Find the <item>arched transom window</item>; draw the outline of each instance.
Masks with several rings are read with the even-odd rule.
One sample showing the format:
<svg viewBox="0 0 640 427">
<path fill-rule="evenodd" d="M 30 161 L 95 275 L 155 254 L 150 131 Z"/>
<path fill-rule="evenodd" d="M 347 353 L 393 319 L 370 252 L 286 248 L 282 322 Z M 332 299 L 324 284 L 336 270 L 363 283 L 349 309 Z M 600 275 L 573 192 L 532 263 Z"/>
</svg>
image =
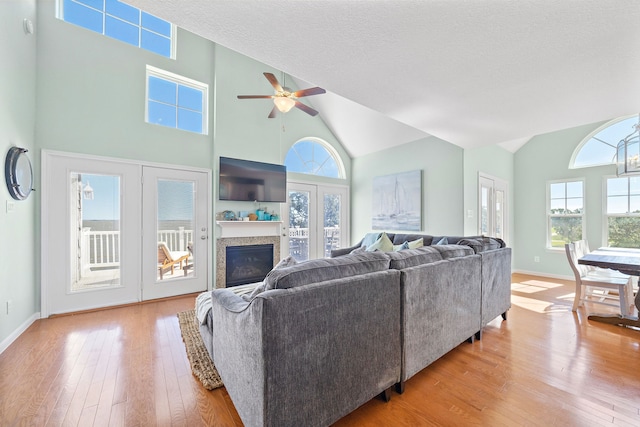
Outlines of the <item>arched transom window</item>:
<svg viewBox="0 0 640 427">
<path fill-rule="evenodd" d="M 288 172 L 294 172 L 334 178 L 345 178 L 344 168 L 340 159 L 336 151 L 328 143 L 316 138 L 306 138 L 296 142 L 289 150 L 284 161 Z"/>
<path fill-rule="evenodd" d="M 569 167 L 572 168 L 579 168 L 612 164 L 616 164 L 616 151 L 618 143 L 630 134 L 634 132 L 634 126 L 638 124 L 640 118 L 638 114 L 633 114 L 635 115 L 622 117 L 611 121 L 600 127 L 586 137 L 577 147 L 573 154 Z"/>
</svg>

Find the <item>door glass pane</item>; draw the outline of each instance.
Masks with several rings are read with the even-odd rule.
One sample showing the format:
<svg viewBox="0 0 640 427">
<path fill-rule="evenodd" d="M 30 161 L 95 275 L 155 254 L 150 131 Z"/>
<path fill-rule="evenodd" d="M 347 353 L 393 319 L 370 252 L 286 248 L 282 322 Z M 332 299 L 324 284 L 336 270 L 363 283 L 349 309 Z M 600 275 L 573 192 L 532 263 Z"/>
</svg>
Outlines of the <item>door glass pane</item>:
<svg viewBox="0 0 640 427">
<path fill-rule="evenodd" d="M 495 237 L 502 239 L 504 239 L 503 233 L 504 227 L 504 199 L 505 195 L 504 191 L 496 190 L 495 195 L 496 200 L 495 203 Z"/>
<path fill-rule="evenodd" d="M 305 191 L 289 191 L 289 249 L 290 255 L 294 257 L 297 261 L 301 261 L 309 259 L 309 207 L 310 193 Z"/>
<path fill-rule="evenodd" d="M 70 199 L 71 207 L 70 212 L 71 228 L 71 292 L 87 291 L 120 286 L 120 177 L 111 175 L 97 175 L 72 172 L 70 176 Z"/>
<path fill-rule="evenodd" d="M 195 186 L 194 181 L 184 181 L 159 179 L 157 183 L 157 223 L 158 256 L 157 281 L 164 281 L 193 275 L 193 242 L 195 218 L 194 208 Z"/>
<path fill-rule="evenodd" d="M 324 257 L 330 257 L 331 253 L 331 250 L 340 248 L 340 228 L 341 198 L 339 194 L 324 194 Z"/>
<path fill-rule="evenodd" d="M 489 188 L 482 186 L 481 189 L 481 209 L 480 216 L 481 214 L 480 223 L 480 234 L 485 235 L 489 235 Z"/>
</svg>

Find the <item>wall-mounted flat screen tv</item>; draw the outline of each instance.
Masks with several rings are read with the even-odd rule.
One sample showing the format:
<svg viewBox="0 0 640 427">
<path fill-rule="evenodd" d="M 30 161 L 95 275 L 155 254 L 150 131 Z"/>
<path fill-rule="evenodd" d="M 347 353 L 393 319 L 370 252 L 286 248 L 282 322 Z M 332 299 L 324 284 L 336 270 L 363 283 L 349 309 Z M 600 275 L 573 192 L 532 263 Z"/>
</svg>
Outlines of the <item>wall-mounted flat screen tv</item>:
<svg viewBox="0 0 640 427">
<path fill-rule="evenodd" d="M 219 181 L 219 200 L 246 201 L 271 202 L 286 202 L 286 167 L 282 165 L 230 158 L 220 156 Z"/>
</svg>

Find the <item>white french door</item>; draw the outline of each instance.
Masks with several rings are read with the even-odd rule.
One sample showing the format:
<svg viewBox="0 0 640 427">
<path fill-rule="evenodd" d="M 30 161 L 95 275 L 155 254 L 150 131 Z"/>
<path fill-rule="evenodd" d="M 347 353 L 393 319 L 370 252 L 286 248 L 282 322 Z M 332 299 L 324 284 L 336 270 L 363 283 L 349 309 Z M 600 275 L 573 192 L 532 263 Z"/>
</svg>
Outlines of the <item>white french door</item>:
<svg viewBox="0 0 640 427">
<path fill-rule="evenodd" d="M 336 249 L 344 246 L 349 242 L 348 225 L 348 187 L 296 182 L 289 181 L 287 207 L 283 218 L 284 228 L 284 237 L 281 245 L 284 254 L 288 253 L 299 261 L 318 258 L 329 257 L 331 249 Z"/>
<path fill-rule="evenodd" d="M 145 261 L 142 272 L 142 299 L 147 300 L 207 290 L 208 246 L 208 174 L 204 172 L 197 172 L 144 166 L 143 171 L 143 257 Z"/>
<path fill-rule="evenodd" d="M 508 238 L 508 217 L 507 213 L 508 207 L 508 182 L 479 172 L 478 183 L 479 181 L 479 192 L 478 196 L 479 206 L 479 221 L 478 228 L 479 234 L 489 236 L 500 238 L 506 241 Z"/>
<path fill-rule="evenodd" d="M 66 313 L 139 301 L 139 280 L 138 267 L 141 261 L 139 230 L 141 186 L 139 165 L 42 151 L 42 277 L 41 314 L 45 317 L 51 314 Z"/>
<path fill-rule="evenodd" d="M 42 151 L 42 266 L 41 313 L 44 318 L 50 315 L 124 304 L 155 298 L 206 290 L 210 271 L 208 259 L 208 234 L 209 172 L 150 166 L 115 159 Z M 165 243 L 167 253 L 178 259 L 160 259 L 160 241 Z"/>
</svg>

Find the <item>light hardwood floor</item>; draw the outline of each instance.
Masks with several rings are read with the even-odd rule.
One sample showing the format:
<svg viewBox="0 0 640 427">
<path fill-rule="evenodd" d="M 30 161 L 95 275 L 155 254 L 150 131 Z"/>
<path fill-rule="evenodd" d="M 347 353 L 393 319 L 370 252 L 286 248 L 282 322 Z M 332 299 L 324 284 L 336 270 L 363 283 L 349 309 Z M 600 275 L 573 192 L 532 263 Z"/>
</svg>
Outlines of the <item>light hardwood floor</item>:
<svg viewBox="0 0 640 427">
<path fill-rule="evenodd" d="M 572 314 L 573 284 L 569 282 L 531 276 L 513 275 L 512 307 L 505 322 L 495 318 L 485 330 L 481 341 L 462 344 L 409 380 L 404 395 L 393 394 L 390 402 L 373 399 L 338 422 L 336 426 L 450 426 L 454 425 L 511 426 L 640 426 L 640 331 L 586 321 L 586 311 L 602 311 L 601 307 L 587 306 Z M 37 321 L 0 356 L 0 425 L 137 426 L 165 425 L 188 426 L 238 426 L 242 424 L 224 388 L 206 392 L 192 375 L 181 338 L 176 313 L 193 307 L 194 295 L 170 300 Z"/>
</svg>

